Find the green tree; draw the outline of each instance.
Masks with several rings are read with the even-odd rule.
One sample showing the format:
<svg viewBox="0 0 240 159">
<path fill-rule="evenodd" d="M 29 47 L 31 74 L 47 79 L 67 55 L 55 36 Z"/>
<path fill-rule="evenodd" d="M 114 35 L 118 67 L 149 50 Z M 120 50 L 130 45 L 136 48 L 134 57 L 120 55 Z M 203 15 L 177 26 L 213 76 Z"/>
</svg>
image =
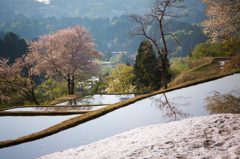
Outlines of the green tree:
<svg viewBox="0 0 240 159">
<path fill-rule="evenodd" d="M 64 96 L 68 94 L 67 84 L 66 83 L 58 82 L 52 78 L 50 78 L 46 80 L 40 85 L 38 85 L 37 90 L 39 96 L 42 97 L 40 101 L 41 101 L 45 104 L 51 101 L 56 99 L 57 98 Z"/>
<path fill-rule="evenodd" d="M 127 60 L 126 65 L 127 66 L 131 66 L 129 62 Z"/>
<path fill-rule="evenodd" d="M 95 81 L 95 83 L 91 91 L 89 92 L 92 94 L 101 93 L 105 92 L 106 86 L 107 88 L 107 83 L 102 79 L 102 75 L 100 73 L 99 76 L 99 81 Z M 103 76 L 109 76 L 108 72 Z"/>
<path fill-rule="evenodd" d="M 224 48 L 227 49 L 227 55 L 232 56 L 239 54 L 238 55 L 240 54 L 240 35 L 239 33 L 238 37 L 234 37 L 230 40 L 224 44 Z"/>
<path fill-rule="evenodd" d="M 132 66 L 127 66 L 123 64 L 117 64 L 117 66 L 113 71 L 113 75 L 108 76 L 105 78 L 107 83 L 109 87 L 108 88 L 108 93 L 124 93 L 129 92 L 129 90 L 131 86 L 131 82 L 134 76 L 133 74 L 133 70 Z"/>
<path fill-rule="evenodd" d="M 145 51 L 144 45 L 146 44 L 145 40 L 143 43 L 142 41 L 138 49 L 138 54 L 136 56 L 135 65 L 134 63 L 133 69 L 134 77 L 132 82 L 133 86 L 134 84 L 138 90 L 139 90 L 144 87 L 145 87 L 147 82 L 143 77 L 145 73 L 141 67 L 141 61 L 142 57 L 144 54 L 144 49 Z"/>
<path fill-rule="evenodd" d="M 210 39 L 208 40 L 204 43 L 199 43 L 201 44 L 196 45 L 192 53 L 193 59 L 195 60 L 199 59 L 203 57 L 219 57 L 226 56 L 227 49 L 223 47 L 225 46 L 219 41 L 217 41 L 213 43 L 211 39 Z"/>
<path fill-rule="evenodd" d="M 136 57 L 135 63 L 133 67 L 134 78 L 133 81 L 133 85 L 135 85 L 137 90 L 141 90 L 143 88 L 148 88 L 149 92 L 151 90 L 156 90 L 160 88 L 161 84 L 161 82 L 160 82 L 162 77 L 161 74 L 161 67 L 153 49 L 151 44 L 149 42 L 145 41 L 143 41 L 140 45 L 138 50 L 138 54 Z M 169 75 L 167 75 L 167 78 L 169 78 Z M 167 70 L 167 74 L 169 74 Z"/>
<path fill-rule="evenodd" d="M 105 66 L 101 68 L 100 73 L 100 74 L 105 75 L 107 73 L 109 74 L 107 75 L 112 74 L 113 70 L 113 67 L 108 65 L 109 66 Z"/>
<path fill-rule="evenodd" d="M 111 57 L 109 61 L 111 64 L 115 63 L 116 61 L 114 57 Z"/>
<path fill-rule="evenodd" d="M 124 54 L 120 53 L 122 54 L 118 54 L 116 57 L 116 62 L 119 63 L 123 63 L 123 60 L 124 56 L 123 58 Z"/>
<path fill-rule="evenodd" d="M 190 57 L 177 57 L 175 58 L 171 58 L 170 61 L 170 68 L 172 76 L 176 76 L 175 77 L 181 73 L 183 71 L 187 71 L 185 70 L 189 69 L 190 66 L 192 61 Z M 191 55 L 191 52 L 190 53 Z"/>
</svg>

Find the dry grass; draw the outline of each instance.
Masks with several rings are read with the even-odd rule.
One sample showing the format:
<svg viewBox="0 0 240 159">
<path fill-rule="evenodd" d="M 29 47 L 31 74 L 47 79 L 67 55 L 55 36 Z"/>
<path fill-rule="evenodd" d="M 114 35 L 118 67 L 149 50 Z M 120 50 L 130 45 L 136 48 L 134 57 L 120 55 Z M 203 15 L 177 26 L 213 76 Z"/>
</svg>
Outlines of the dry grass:
<svg viewBox="0 0 240 159">
<path fill-rule="evenodd" d="M 206 57 L 208 58 L 204 58 L 196 61 L 191 64 L 190 69 L 197 68 L 195 67 L 201 66 L 205 64 L 209 63 L 214 59 L 211 57 Z"/>
<path fill-rule="evenodd" d="M 220 73 L 224 73 L 232 71 L 233 69 L 237 69 L 240 68 L 240 56 L 237 56 L 233 58 L 226 63 Z"/>
</svg>

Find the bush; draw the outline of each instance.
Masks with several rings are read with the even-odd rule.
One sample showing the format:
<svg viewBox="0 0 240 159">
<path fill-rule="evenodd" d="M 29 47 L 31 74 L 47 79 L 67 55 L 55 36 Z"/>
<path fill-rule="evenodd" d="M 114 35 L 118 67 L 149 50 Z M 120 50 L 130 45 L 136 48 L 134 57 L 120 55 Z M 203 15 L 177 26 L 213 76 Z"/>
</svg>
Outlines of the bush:
<svg viewBox="0 0 240 159">
<path fill-rule="evenodd" d="M 207 40 L 205 43 L 201 43 L 195 46 L 195 47 L 192 53 L 191 52 L 191 57 L 195 60 L 197 60 L 204 57 L 222 57 L 226 56 L 227 49 L 224 46 L 220 41 L 218 42 L 212 43 L 212 41 L 211 40 Z"/>
<path fill-rule="evenodd" d="M 171 58 L 170 61 L 170 68 L 172 76 L 175 77 L 182 73 L 184 71 L 188 70 L 192 62 L 192 60 L 188 57 L 183 58 L 181 57 L 177 57 L 175 58 Z"/>
</svg>

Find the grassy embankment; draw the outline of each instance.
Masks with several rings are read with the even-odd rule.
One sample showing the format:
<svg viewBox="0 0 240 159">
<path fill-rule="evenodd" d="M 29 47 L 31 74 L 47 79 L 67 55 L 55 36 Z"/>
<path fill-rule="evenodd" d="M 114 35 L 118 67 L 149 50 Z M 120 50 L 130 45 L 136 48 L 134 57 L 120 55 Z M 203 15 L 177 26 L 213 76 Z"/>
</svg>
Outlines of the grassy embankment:
<svg viewBox="0 0 240 159">
<path fill-rule="evenodd" d="M 213 76 L 220 76 L 232 71 L 233 71 L 231 68 L 226 70 L 227 69 L 222 69 L 221 70 L 219 61 L 228 60 L 232 58 L 228 58 L 224 57 L 222 58 L 220 57 L 216 58 L 211 57 L 207 58 L 204 58 L 196 61 L 192 63 L 189 69 L 189 70 L 183 72 L 177 77 L 169 83 L 169 88 L 176 86 L 186 85 L 184 84 L 197 80 L 203 80 Z"/>
<path fill-rule="evenodd" d="M 214 58 L 207 59 L 202 59 L 193 63 L 191 69 L 183 73 L 176 78 L 169 84 L 170 88 L 163 90 L 156 91 L 151 93 L 142 95 L 123 101 L 113 104 L 108 105 L 107 107 L 96 110 L 67 120 L 46 129 L 36 133 L 21 137 L 15 140 L 9 140 L 0 142 L 0 148 L 11 146 L 31 141 L 39 139 L 59 132 L 86 122 L 104 115 L 117 109 L 121 108 L 138 101 L 161 93 L 168 92 L 183 88 L 210 81 L 218 79 L 227 76 L 237 73 L 240 73 L 240 69 L 229 69 L 225 71 L 221 71 L 221 69 L 219 69 L 219 65 L 218 60 L 220 59 Z"/>
</svg>

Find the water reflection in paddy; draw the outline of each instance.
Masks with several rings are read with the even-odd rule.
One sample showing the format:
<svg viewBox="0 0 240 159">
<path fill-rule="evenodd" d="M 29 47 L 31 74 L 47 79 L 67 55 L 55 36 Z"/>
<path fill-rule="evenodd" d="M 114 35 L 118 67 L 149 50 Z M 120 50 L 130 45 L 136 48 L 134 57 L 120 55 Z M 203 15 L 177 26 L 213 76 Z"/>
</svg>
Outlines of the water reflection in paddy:
<svg viewBox="0 0 240 159">
<path fill-rule="evenodd" d="M 214 81 L 170 92 L 164 94 L 166 95 L 161 94 L 139 101 L 130 105 L 107 114 L 101 117 L 51 136 L 35 141 L 7 148 L 0 149 L 0 158 L 33 158 L 37 157 L 58 151 L 64 150 L 66 149 L 88 144 L 125 131 L 139 127 L 162 123 L 172 120 L 182 119 L 190 116 L 200 116 L 209 115 L 210 111 L 205 109 L 204 105 L 207 105 L 205 98 L 212 94 L 208 94 L 214 90 L 222 94 L 229 93 L 232 89 L 239 88 L 240 75 L 238 74 L 227 77 Z"/>
<path fill-rule="evenodd" d="M 85 106 L 73 107 L 69 106 L 65 107 L 60 107 L 60 106 L 58 107 L 29 107 L 21 108 L 17 108 L 6 110 L 4 111 L 76 111 L 91 110 L 95 110 L 100 109 L 105 107 L 107 106 Z"/>
<path fill-rule="evenodd" d="M 56 105 L 83 105 L 100 104 L 113 104 L 124 100 L 129 99 L 137 95 L 131 94 L 124 94 L 122 95 L 87 95 L 87 96 L 66 102 L 58 104 Z"/>
<path fill-rule="evenodd" d="M 26 117 L 0 117 L 0 127 L 1 125 L 0 134 L 0 141 L 11 140 L 9 139 L 14 139 L 40 131 L 56 124 L 63 121 L 74 117 L 79 115 L 71 115 L 67 116 L 46 116 Z M 1 159 L 1 154 L 0 157 Z M 1 148 L 0 150 L 1 152 Z"/>
</svg>

